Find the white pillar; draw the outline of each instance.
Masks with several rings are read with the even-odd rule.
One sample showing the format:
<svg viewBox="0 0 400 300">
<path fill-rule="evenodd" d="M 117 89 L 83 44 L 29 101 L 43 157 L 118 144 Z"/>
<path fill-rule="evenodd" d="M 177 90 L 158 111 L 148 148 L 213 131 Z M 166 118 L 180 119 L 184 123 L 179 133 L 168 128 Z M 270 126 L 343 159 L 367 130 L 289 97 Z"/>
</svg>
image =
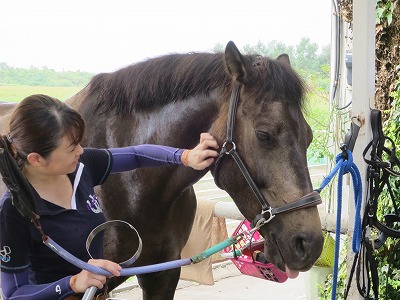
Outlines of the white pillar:
<svg viewBox="0 0 400 300">
<path fill-rule="evenodd" d="M 352 116 L 358 116 L 366 122 L 361 126 L 353 154 L 355 163 L 360 170 L 363 183 L 363 202 L 362 207 L 365 207 L 365 199 L 367 187 L 365 182 L 367 166 L 364 162 L 362 155 L 363 150 L 372 138 L 372 134 L 370 124 L 370 108 L 374 108 L 375 82 L 375 13 L 376 0 L 353 0 L 353 63 L 352 67 L 353 85 L 352 100 L 353 98 L 352 109 Z M 353 237 L 354 221 L 354 202 L 353 191 L 350 191 L 349 204 L 349 216 L 348 231 L 349 237 Z M 353 279 L 348 299 L 362 299 L 358 292 L 354 278 Z M 348 275 L 351 268 L 353 257 L 350 239 L 348 253 Z"/>
</svg>

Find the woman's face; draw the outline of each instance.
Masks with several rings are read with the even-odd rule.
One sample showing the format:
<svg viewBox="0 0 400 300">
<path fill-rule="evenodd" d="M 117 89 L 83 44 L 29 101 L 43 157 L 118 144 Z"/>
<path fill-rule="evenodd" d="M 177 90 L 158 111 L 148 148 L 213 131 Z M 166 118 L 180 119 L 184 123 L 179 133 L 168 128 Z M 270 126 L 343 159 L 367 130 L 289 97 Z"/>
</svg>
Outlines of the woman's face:
<svg viewBox="0 0 400 300">
<path fill-rule="evenodd" d="M 50 154 L 48 158 L 45 159 L 46 163 L 45 167 L 48 173 L 55 175 L 61 175 L 68 174 L 74 172 L 78 163 L 78 159 L 83 152 L 83 148 L 79 144 L 77 145 L 73 144 L 67 136 L 64 136 L 61 141 L 60 145 Z"/>
</svg>

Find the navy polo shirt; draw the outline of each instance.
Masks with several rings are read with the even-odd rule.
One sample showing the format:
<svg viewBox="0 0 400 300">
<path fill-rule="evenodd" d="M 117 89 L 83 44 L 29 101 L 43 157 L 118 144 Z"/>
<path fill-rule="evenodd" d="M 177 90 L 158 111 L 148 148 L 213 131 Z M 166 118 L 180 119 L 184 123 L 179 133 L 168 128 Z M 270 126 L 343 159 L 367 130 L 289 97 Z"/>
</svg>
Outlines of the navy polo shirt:
<svg viewBox="0 0 400 300">
<path fill-rule="evenodd" d="M 112 156 L 108 150 L 86 148 L 80 158 L 80 163 L 74 173 L 68 175 L 74 188 L 74 194 L 72 198 L 72 209 L 66 209 L 43 199 L 33 190 L 36 207 L 44 233 L 73 255 L 86 262 L 90 257 L 86 250 L 86 240 L 90 232 L 97 226 L 105 221 L 99 202 L 94 192 L 94 187 L 103 183 L 107 178 L 110 172 L 112 164 Z M 12 204 L 11 195 L 8 191 L 0 201 L 0 244 L 1 272 L 16 272 L 28 269 L 30 273 L 30 280 L 32 284 L 39 284 L 48 283 L 82 271 L 63 259 L 43 244 L 40 234 L 34 225 L 28 219 L 24 218 Z M 102 238 L 92 241 L 91 252 L 94 258 L 102 258 Z"/>
</svg>

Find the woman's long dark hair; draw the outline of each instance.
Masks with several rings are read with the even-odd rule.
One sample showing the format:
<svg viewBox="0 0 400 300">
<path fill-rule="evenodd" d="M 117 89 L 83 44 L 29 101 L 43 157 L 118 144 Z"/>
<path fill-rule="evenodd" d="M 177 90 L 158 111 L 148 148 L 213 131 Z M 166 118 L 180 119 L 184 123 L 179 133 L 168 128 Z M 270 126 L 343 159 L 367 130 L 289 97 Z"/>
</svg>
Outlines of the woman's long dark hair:
<svg viewBox="0 0 400 300">
<path fill-rule="evenodd" d="M 85 128 L 85 124 L 83 118 L 78 112 L 59 100 L 46 95 L 38 94 L 27 97 L 18 104 L 12 114 L 9 126 L 10 130 L 8 134 L 2 137 L 2 143 L 4 148 L 8 148 L 17 162 L 18 166 L 22 169 L 26 162 L 28 154 L 34 152 L 40 154 L 43 158 L 47 158 L 54 149 L 58 147 L 62 138 L 67 135 L 73 144 L 78 144 L 82 139 Z"/>
</svg>

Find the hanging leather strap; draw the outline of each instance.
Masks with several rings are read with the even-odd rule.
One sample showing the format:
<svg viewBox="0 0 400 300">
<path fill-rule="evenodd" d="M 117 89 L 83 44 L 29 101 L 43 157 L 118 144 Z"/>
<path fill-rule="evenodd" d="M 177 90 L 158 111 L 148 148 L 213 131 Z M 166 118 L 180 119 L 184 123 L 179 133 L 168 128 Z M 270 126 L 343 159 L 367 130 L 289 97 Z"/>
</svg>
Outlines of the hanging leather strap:
<svg viewBox="0 0 400 300">
<path fill-rule="evenodd" d="M 378 299 L 379 295 L 379 288 L 378 265 L 373 252 L 385 243 L 387 237 L 400 238 L 400 230 L 393 229 L 393 225 L 400 222 L 399 210 L 395 202 L 394 194 L 390 185 L 390 176 L 400 176 L 400 173 L 397 171 L 400 166 L 400 162 L 396 155 L 396 148 L 393 140 L 383 134 L 381 111 L 377 110 L 371 110 L 371 126 L 373 137 L 372 141 L 367 145 L 363 152 L 364 161 L 368 164 L 367 177 L 368 183 L 368 187 L 362 227 L 363 227 L 363 237 L 362 246 L 359 253 L 355 256 L 350 276 L 349 282 L 351 282 L 354 272 L 356 273 L 357 288 L 360 294 L 366 299 Z M 380 221 L 377 216 L 378 202 L 385 187 L 386 187 L 393 204 L 395 214 L 388 214 L 384 216 L 385 221 Z M 380 236 L 373 240 L 369 231 L 375 228 L 381 232 Z M 385 146 L 386 142 L 391 142 L 391 149 Z M 347 296 L 350 284 L 349 283 L 345 295 Z M 370 151 L 370 158 L 367 158 L 368 151 Z M 374 298 L 369 298 L 372 291 Z"/>
</svg>

